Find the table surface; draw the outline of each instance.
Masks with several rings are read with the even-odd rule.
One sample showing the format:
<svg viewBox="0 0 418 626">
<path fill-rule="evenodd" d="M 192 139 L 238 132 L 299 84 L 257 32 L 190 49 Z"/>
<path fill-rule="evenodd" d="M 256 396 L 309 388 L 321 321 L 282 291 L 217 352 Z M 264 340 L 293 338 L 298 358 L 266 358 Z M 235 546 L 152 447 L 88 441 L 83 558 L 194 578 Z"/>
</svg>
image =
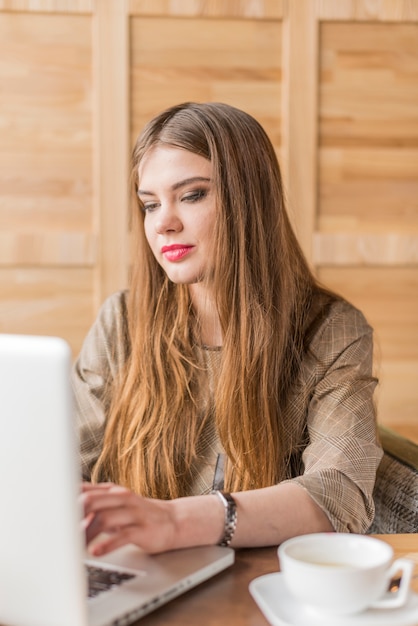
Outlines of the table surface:
<svg viewBox="0 0 418 626">
<path fill-rule="evenodd" d="M 278 571 L 277 548 L 263 548 L 261 549 L 242 549 L 236 551 L 236 559 L 234 565 L 202 584 L 179 597 L 137 622 L 137 626 L 218 626 L 225 624 L 229 626 L 267 626 L 268 623 L 248 591 L 249 582 L 258 576 Z M 396 558 L 413 552 L 418 560 L 418 532 L 417 534 L 375 535 L 389 543 L 394 549 Z M 418 578 L 412 584 L 413 589 L 418 593 Z M 418 561 L 415 572 L 418 573 Z"/>
</svg>

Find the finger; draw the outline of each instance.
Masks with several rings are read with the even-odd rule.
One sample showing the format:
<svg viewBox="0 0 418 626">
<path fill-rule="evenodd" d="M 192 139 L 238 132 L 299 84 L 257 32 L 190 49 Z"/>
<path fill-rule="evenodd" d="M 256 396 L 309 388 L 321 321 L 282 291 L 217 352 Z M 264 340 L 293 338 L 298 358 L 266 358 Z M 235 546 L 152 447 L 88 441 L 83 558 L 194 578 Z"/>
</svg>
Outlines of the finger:
<svg viewBox="0 0 418 626">
<path fill-rule="evenodd" d="M 83 482 L 81 484 L 81 491 L 82 493 L 96 490 L 107 490 L 115 486 L 115 484 L 110 482 L 97 483 Z"/>
<path fill-rule="evenodd" d="M 92 522 L 94 518 L 94 513 L 90 513 L 81 520 L 81 530 L 85 532 Z"/>
<path fill-rule="evenodd" d="M 101 490 L 84 492 L 80 497 L 81 503 L 84 509 L 85 518 L 90 513 L 96 513 L 104 510 L 117 508 L 136 507 L 140 507 L 140 498 L 124 488 L 117 487 L 113 487 L 107 490 Z"/>
<path fill-rule="evenodd" d="M 150 532 L 150 529 L 145 527 L 143 528 L 136 526 L 127 526 L 110 535 L 102 536 L 96 541 L 88 547 L 88 552 L 93 556 L 101 556 L 109 553 L 118 548 L 128 545 L 135 545 L 139 547 L 145 552 L 149 554 L 156 554 L 172 549 L 164 538 L 164 533 L 160 533 Z"/>
<path fill-rule="evenodd" d="M 95 542 L 87 547 L 89 554 L 98 557 L 109 553 L 116 549 L 128 544 L 134 543 L 138 546 L 141 547 L 138 541 L 139 537 L 136 535 L 136 541 L 132 541 L 131 537 L 131 533 L 127 533 L 122 531 L 118 531 Z"/>
<path fill-rule="evenodd" d="M 86 540 L 88 544 L 96 538 L 101 533 L 113 534 L 122 532 L 127 527 L 135 527 L 139 529 L 141 525 L 141 521 L 135 509 L 121 508 L 103 510 L 93 515 L 93 519 L 89 521 L 88 525 L 86 527 Z"/>
<path fill-rule="evenodd" d="M 99 539 L 87 547 L 88 551 L 92 556 L 101 556 L 109 553 L 118 548 L 128 545 L 135 545 L 140 548 L 145 552 L 149 554 L 153 554 L 165 551 L 168 547 L 153 533 L 152 535 L 145 529 L 132 525 L 118 530 L 114 533 L 107 535 L 101 535 Z"/>
</svg>

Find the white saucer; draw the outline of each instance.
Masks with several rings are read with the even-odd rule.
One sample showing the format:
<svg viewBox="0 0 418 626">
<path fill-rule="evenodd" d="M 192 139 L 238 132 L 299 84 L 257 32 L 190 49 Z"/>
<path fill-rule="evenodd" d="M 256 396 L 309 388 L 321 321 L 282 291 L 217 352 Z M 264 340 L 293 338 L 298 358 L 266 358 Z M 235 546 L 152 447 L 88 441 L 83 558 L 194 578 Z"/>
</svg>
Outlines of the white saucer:
<svg viewBox="0 0 418 626">
<path fill-rule="evenodd" d="M 359 614 L 347 616 L 330 616 L 298 603 L 292 596 L 285 586 L 281 573 L 273 573 L 256 578 L 249 584 L 249 590 L 261 611 L 272 626 L 414 626 L 418 625 L 418 594 L 411 591 L 405 606 L 395 609 L 371 609 Z"/>
</svg>

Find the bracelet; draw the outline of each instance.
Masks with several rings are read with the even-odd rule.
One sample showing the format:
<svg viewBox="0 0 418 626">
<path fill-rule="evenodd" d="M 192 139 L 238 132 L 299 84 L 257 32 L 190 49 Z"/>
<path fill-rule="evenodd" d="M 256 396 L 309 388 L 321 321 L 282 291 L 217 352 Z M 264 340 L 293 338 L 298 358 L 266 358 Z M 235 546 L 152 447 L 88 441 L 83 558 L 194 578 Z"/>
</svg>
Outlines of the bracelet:
<svg viewBox="0 0 418 626">
<path fill-rule="evenodd" d="M 221 501 L 224 506 L 225 510 L 225 520 L 224 533 L 222 538 L 218 545 L 223 546 L 229 546 L 235 532 L 237 524 L 237 507 L 236 503 L 234 499 L 230 493 L 223 492 L 219 490 L 215 490 L 210 493 L 216 494 Z"/>
</svg>

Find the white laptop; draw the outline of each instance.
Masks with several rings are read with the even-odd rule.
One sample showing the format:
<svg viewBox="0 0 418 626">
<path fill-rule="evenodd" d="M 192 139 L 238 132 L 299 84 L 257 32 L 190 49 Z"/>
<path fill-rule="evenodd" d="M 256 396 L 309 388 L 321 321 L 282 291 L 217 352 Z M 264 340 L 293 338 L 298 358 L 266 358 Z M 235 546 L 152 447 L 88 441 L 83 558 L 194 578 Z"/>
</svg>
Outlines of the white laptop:
<svg viewBox="0 0 418 626">
<path fill-rule="evenodd" d="M 71 354 L 68 344 L 60 338 L 2 334 L 0 341 L 0 624 L 8 626 L 97 626 L 129 624 L 192 587 L 230 566 L 234 560 L 233 550 L 216 546 L 175 551 L 150 557 L 134 546 L 125 547 L 104 558 L 87 560 L 81 528 L 81 512 L 78 498 L 80 483 L 76 438 L 73 428 L 72 402 L 69 381 Z M 93 591 L 89 591 L 87 570 L 91 570 L 96 581 Z"/>
</svg>

